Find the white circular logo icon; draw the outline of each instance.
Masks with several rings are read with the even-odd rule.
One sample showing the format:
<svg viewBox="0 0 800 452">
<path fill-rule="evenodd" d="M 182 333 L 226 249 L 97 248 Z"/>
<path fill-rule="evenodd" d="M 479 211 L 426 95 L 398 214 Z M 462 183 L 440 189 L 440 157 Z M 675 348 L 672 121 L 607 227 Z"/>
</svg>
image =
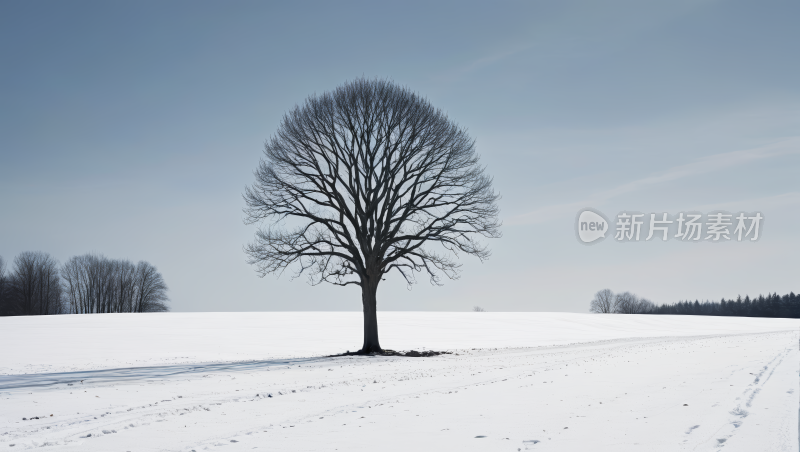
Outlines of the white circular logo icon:
<svg viewBox="0 0 800 452">
<path fill-rule="evenodd" d="M 576 218 L 576 235 L 579 241 L 584 244 L 593 244 L 603 240 L 610 228 L 610 224 L 603 214 L 590 208 L 580 210 Z"/>
</svg>

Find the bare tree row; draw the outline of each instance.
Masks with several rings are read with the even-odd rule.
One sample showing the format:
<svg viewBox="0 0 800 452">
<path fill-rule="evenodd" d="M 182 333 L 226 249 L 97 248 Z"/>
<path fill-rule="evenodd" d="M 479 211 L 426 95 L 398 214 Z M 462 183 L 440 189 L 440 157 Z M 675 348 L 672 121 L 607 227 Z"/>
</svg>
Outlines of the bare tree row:
<svg viewBox="0 0 800 452">
<path fill-rule="evenodd" d="M 32 315 L 136 312 L 158 312 L 167 311 L 167 287 L 162 276 L 152 264 L 142 261 L 134 265 L 131 261 L 109 259 L 103 256 L 90 254 L 72 257 L 62 267 L 50 254 L 39 252 L 23 252 L 14 259 L 13 266 L 7 273 L 5 263 L 0 256 L 0 316 L 19 315 Z"/>
<path fill-rule="evenodd" d="M 649 313 L 656 307 L 653 303 L 645 298 L 641 298 L 634 294 L 626 292 L 615 294 L 609 289 L 604 289 L 597 292 L 590 304 L 590 311 L 597 313 L 639 314 Z"/>
</svg>

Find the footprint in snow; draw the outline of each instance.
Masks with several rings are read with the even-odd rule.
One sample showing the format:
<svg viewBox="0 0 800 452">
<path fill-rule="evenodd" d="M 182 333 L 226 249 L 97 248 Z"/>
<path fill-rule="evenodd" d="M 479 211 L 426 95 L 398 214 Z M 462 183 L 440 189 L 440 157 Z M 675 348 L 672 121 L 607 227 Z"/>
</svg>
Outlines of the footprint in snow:
<svg viewBox="0 0 800 452">
<path fill-rule="evenodd" d="M 533 448 L 532 446 L 540 442 L 539 440 L 525 440 L 522 442 L 525 449 L 526 450 L 533 450 Z M 518 451 L 520 450 L 522 449 L 518 449 Z"/>
<path fill-rule="evenodd" d="M 730 410 L 730 414 L 737 416 L 739 416 L 743 418 L 748 416 L 749 412 L 746 410 L 744 410 L 739 407 L 737 407 L 737 408 L 731 411 Z"/>
</svg>

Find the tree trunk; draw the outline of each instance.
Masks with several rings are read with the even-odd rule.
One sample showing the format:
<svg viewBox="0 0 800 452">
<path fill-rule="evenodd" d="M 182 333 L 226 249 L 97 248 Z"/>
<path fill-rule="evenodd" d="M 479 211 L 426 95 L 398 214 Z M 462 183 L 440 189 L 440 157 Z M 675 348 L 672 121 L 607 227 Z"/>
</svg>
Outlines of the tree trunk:
<svg viewBox="0 0 800 452">
<path fill-rule="evenodd" d="M 367 280 L 362 286 L 362 297 L 364 321 L 364 340 L 361 352 L 365 354 L 382 352 L 379 341 L 378 330 L 378 326 L 376 312 L 376 299 L 377 289 L 379 278 L 373 278 L 378 280 L 374 282 Z"/>
</svg>

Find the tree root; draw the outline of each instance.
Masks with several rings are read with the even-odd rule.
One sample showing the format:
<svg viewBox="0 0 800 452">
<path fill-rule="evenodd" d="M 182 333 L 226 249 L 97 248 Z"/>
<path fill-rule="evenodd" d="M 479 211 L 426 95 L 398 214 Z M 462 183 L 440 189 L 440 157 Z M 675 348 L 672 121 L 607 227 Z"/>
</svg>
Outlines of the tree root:
<svg viewBox="0 0 800 452">
<path fill-rule="evenodd" d="M 451 354 L 454 352 L 444 351 L 420 351 L 412 350 L 404 352 L 402 351 L 397 351 L 386 349 L 376 352 L 372 352 L 366 353 L 360 350 L 353 352 L 348 351 L 348 352 L 340 354 L 326 356 L 330 357 L 359 356 L 392 356 L 415 357 L 429 357 L 447 354 Z"/>
</svg>

